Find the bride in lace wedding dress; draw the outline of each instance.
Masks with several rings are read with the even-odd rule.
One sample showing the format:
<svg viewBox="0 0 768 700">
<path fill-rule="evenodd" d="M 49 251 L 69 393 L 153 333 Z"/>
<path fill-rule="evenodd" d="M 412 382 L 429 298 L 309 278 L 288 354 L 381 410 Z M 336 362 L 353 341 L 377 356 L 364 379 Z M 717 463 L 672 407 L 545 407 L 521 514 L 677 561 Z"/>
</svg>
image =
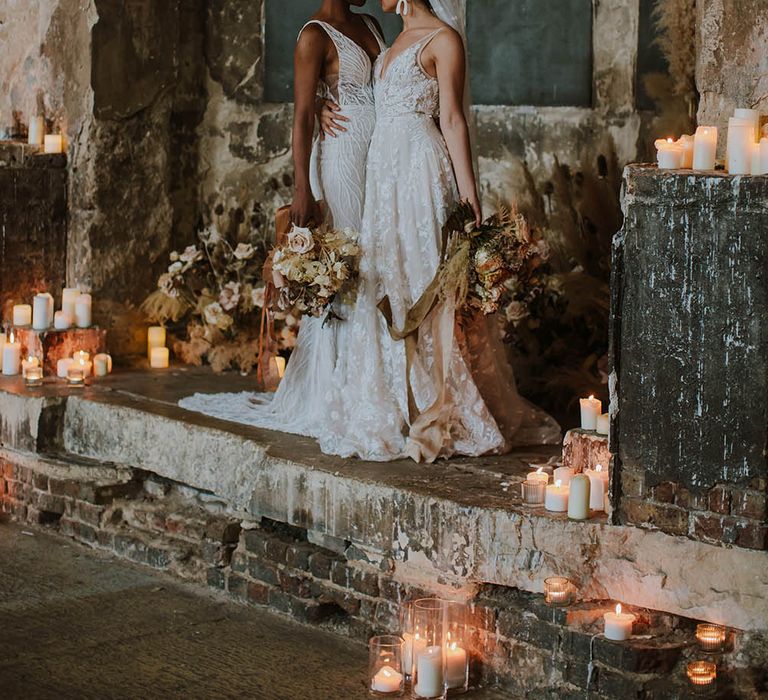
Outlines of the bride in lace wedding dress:
<svg viewBox="0 0 768 700">
<path fill-rule="evenodd" d="M 287 376 L 271 404 L 255 407 L 245 419 L 234 400 L 234 416 L 228 415 L 221 398 L 192 397 L 182 406 L 256 425 L 314 436 L 325 453 L 382 461 L 407 457 L 423 462 L 458 454 L 471 456 L 502 452 L 516 445 L 559 443 L 561 436 L 557 422 L 519 396 L 495 324 L 482 318 L 462 330 L 455 323 L 455 307 L 447 301 L 432 311 L 421 326 L 410 375 L 412 396 L 409 402 L 405 343 L 393 340 L 378 304 L 385 297 L 389 298 L 394 328 L 402 328 L 409 309 L 432 281 L 441 258 L 441 228 L 460 198 L 469 201 L 480 220 L 480 207 L 472 164 L 464 100 L 467 92 L 463 0 L 381 0 L 383 10 L 403 15 L 404 29 L 392 47 L 381 52 L 373 67 L 376 116 L 368 159 L 360 243 L 362 252 L 357 300 L 333 326 L 335 337 L 330 375 L 317 376 L 318 368 Z M 288 364 L 302 368 L 303 326 L 297 352 Z M 317 326 L 317 334 L 330 331 Z"/>
</svg>

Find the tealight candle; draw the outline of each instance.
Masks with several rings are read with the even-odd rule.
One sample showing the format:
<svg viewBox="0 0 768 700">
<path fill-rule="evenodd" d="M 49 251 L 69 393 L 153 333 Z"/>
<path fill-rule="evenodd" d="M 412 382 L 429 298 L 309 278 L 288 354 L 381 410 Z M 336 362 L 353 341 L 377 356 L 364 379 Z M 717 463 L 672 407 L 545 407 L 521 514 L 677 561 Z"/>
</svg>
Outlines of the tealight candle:
<svg viewBox="0 0 768 700">
<path fill-rule="evenodd" d="M 43 383 L 43 369 L 39 366 L 27 368 L 24 374 L 24 382 L 27 387 L 40 387 Z"/>
<path fill-rule="evenodd" d="M 545 600 L 548 605 L 557 607 L 570 605 L 573 597 L 573 587 L 569 579 L 562 577 L 550 577 L 544 580 L 545 596 Z"/>
<path fill-rule="evenodd" d="M 59 134 L 50 134 L 44 136 L 44 152 L 47 154 L 60 154 L 64 152 L 63 135 Z"/>
<path fill-rule="evenodd" d="M 592 510 L 601 511 L 605 510 L 605 499 L 608 492 L 609 476 L 608 471 L 603 469 L 602 464 L 597 464 L 594 470 L 587 469 L 584 473 L 590 480 L 590 507 Z"/>
<path fill-rule="evenodd" d="M 33 301 L 32 326 L 33 330 L 46 330 L 51 326 L 52 320 L 52 298 L 50 294 L 42 293 L 35 296 Z"/>
<path fill-rule="evenodd" d="M 22 360 L 22 372 L 23 376 L 26 376 L 26 373 L 29 369 L 38 367 L 40 366 L 40 362 L 38 358 L 30 355 L 27 359 Z"/>
<path fill-rule="evenodd" d="M 527 480 L 521 484 L 522 501 L 525 505 L 532 506 L 540 505 L 544 503 L 547 484 L 542 481 L 531 481 Z"/>
<path fill-rule="evenodd" d="M 416 682 L 413 689 L 415 697 L 424 698 L 442 698 L 444 693 L 444 663 L 442 650 L 440 646 L 428 646 L 418 653 L 416 659 Z"/>
<path fill-rule="evenodd" d="M 718 625 L 702 623 L 697 625 L 696 636 L 697 641 L 701 649 L 705 651 L 714 652 L 720 651 L 724 646 L 726 639 L 726 629 Z"/>
<path fill-rule="evenodd" d="M 447 647 L 446 652 L 446 684 L 448 689 L 464 688 L 467 682 L 468 664 L 468 658 L 466 650 L 459 646 L 457 642 L 450 642 Z"/>
<path fill-rule="evenodd" d="M 573 468 L 569 467 L 562 466 L 554 469 L 553 479 L 560 481 L 562 485 L 567 486 L 569 485 L 574 474 Z"/>
<path fill-rule="evenodd" d="M 590 479 L 585 474 L 577 474 L 571 480 L 569 484 L 568 503 L 568 518 L 574 520 L 585 520 L 589 518 L 590 504 Z"/>
<path fill-rule="evenodd" d="M 403 686 L 404 676 L 394 669 L 388 666 L 383 666 L 376 674 L 373 678 L 371 684 L 371 689 L 377 693 L 388 694 L 396 694 L 400 692 Z"/>
<path fill-rule="evenodd" d="M 148 327 L 147 342 L 147 346 L 148 358 L 151 360 L 152 349 L 158 347 L 166 347 L 167 339 L 167 333 L 165 328 L 160 326 L 154 326 L 149 328 Z"/>
<path fill-rule="evenodd" d="M 80 362 L 72 362 L 67 372 L 67 383 L 71 386 L 84 386 L 86 374 L 85 369 L 85 363 L 82 359 Z"/>
<path fill-rule="evenodd" d="M 605 628 L 604 633 L 606 638 L 615 641 L 627 641 L 632 635 L 632 631 L 635 615 L 628 613 L 622 613 L 621 604 L 617 604 L 615 612 L 607 612 L 604 614 Z"/>
<path fill-rule="evenodd" d="M 27 327 L 32 325 L 32 305 L 21 304 L 13 306 L 12 317 L 14 326 L 23 327 Z"/>
<path fill-rule="evenodd" d="M 694 138 L 694 149 L 693 162 L 692 166 L 694 170 L 715 170 L 717 145 L 718 141 L 718 132 L 717 127 L 711 126 L 701 126 L 697 128 Z"/>
<path fill-rule="evenodd" d="M 66 314 L 73 318 L 75 317 L 75 306 L 77 299 L 80 295 L 80 291 L 79 288 L 64 288 L 62 294 L 62 305 L 61 310 Z"/>
<path fill-rule="evenodd" d="M 549 481 L 549 475 L 543 471 L 543 467 L 539 467 L 536 471 L 528 472 L 526 479 L 528 481 L 539 481 L 547 485 Z"/>
<path fill-rule="evenodd" d="M 90 328 L 92 321 L 92 298 L 90 294 L 80 294 L 75 301 L 75 322 L 78 328 Z"/>
<path fill-rule="evenodd" d="M 164 369 L 169 367 L 169 349 L 164 347 L 156 347 L 151 349 L 150 362 L 150 367 L 157 369 Z"/>
<path fill-rule="evenodd" d="M 596 422 L 596 431 L 599 435 L 608 436 L 609 432 L 610 421 L 610 417 L 608 413 L 598 415 Z"/>
<path fill-rule="evenodd" d="M 705 686 L 712 685 L 716 680 L 717 675 L 715 663 L 707 661 L 700 660 L 691 662 L 687 665 L 687 675 L 691 683 L 696 686 Z"/>
<path fill-rule="evenodd" d="M 54 328 L 57 330 L 66 330 L 72 327 L 73 323 L 73 316 L 65 311 L 56 311 L 54 315 Z"/>
<path fill-rule="evenodd" d="M 45 132 L 44 118 L 41 116 L 36 116 L 31 118 L 28 133 L 28 144 L 39 146 L 43 144 Z"/>
<path fill-rule="evenodd" d="M 6 376 L 14 376 L 19 374 L 21 362 L 21 344 L 16 342 L 12 331 L 8 342 L 3 345 L 2 354 L 2 373 Z"/>
<path fill-rule="evenodd" d="M 569 487 L 562 485 L 561 480 L 556 480 L 553 485 L 546 486 L 545 503 L 545 510 L 553 512 L 566 512 L 568 509 L 568 501 Z"/>
<path fill-rule="evenodd" d="M 68 378 L 68 372 L 70 368 L 74 365 L 74 360 L 71 358 L 63 358 L 57 361 L 57 377 L 64 379 Z"/>
<path fill-rule="evenodd" d="M 602 412 L 602 402 L 592 395 L 588 398 L 580 399 L 581 423 L 581 429 L 595 431 L 597 424 L 597 418 Z"/>
<path fill-rule="evenodd" d="M 94 375 L 97 377 L 102 377 L 106 376 L 112 372 L 112 359 L 110 355 L 103 353 L 95 355 L 93 362 L 94 370 Z"/>
</svg>

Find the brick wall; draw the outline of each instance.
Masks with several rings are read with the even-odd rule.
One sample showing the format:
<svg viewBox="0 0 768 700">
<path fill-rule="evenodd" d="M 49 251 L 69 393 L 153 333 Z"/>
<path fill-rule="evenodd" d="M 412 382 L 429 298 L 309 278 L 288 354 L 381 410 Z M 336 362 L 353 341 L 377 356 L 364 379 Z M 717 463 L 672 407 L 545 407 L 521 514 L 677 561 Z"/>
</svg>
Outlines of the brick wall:
<svg viewBox="0 0 768 700">
<path fill-rule="evenodd" d="M 6 165 L 0 167 L 0 229 L 2 233 L 2 247 L 0 251 L 0 311 L 5 319 L 10 319 L 10 307 L 15 303 L 31 303 L 32 296 L 39 291 L 49 290 L 56 293 L 65 286 L 67 231 L 67 176 L 65 156 L 25 156 L 21 148 L 13 149 L 19 153 L 13 156 L 6 145 L 0 153 L 0 158 Z"/>
<path fill-rule="evenodd" d="M 403 601 L 434 594 L 468 595 L 471 606 L 473 683 L 498 685 L 513 697 L 556 698 L 686 698 L 685 663 L 698 653 L 692 646 L 694 621 L 647 610 L 634 610 L 639 619 L 632 642 L 613 643 L 601 637 L 602 615 L 611 605 L 608 601 L 577 604 L 566 609 L 550 609 L 540 595 L 503 587 L 479 584 L 451 591 L 450 584 L 405 578 L 390 559 L 377 559 L 358 546 L 264 518 L 256 523 L 229 514 L 217 498 L 136 470 L 100 467 L 95 475 L 92 468 L 52 461 L 33 464 L 4 461 L 0 466 L 0 509 L 21 521 L 49 527 L 83 544 L 211 586 L 246 604 L 267 606 L 303 622 L 329 626 L 364 643 L 373 634 L 397 630 L 399 605 Z M 737 652 L 720 658 L 720 697 L 757 697 L 758 688 L 768 689 L 765 667 L 765 645 L 739 637 Z M 751 670 L 742 667 L 749 655 Z"/>
</svg>

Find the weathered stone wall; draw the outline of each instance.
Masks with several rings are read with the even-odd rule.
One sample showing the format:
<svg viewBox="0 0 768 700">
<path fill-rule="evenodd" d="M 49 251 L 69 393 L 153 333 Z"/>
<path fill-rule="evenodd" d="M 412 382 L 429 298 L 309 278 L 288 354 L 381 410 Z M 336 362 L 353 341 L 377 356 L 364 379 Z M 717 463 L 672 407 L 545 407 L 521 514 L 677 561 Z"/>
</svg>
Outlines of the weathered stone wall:
<svg viewBox="0 0 768 700">
<path fill-rule="evenodd" d="M 768 17 L 764 0 L 697 0 L 698 27 L 696 76 L 700 99 L 698 123 L 716 125 L 725 135 L 729 118 L 737 106 L 757 109 L 764 113 L 768 112 Z M 720 153 L 724 154 L 725 138 L 720 138 Z"/>
<path fill-rule="evenodd" d="M 612 320 L 612 354 L 615 383 L 611 409 L 614 418 L 612 448 L 619 459 L 622 521 L 708 541 L 759 549 L 768 549 L 767 503 L 768 463 L 764 449 L 768 439 L 768 318 L 765 311 L 768 299 L 764 270 L 768 247 L 768 177 L 703 176 L 632 166 L 626 171 L 625 227 L 615 239 Z"/>
</svg>

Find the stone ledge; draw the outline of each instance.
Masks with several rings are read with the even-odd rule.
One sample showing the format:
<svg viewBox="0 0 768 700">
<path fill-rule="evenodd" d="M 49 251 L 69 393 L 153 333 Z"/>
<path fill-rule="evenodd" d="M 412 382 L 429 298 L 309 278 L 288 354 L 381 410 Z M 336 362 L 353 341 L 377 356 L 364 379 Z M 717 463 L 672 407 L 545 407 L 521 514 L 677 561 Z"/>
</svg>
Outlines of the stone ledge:
<svg viewBox="0 0 768 700">
<path fill-rule="evenodd" d="M 584 600 L 610 599 L 691 618 L 709 620 L 742 629 L 768 629 L 768 614 L 763 597 L 768 581 L 768 558 L 764 553 L 710 545 L 639 528 L 607 525 L 604 520 L 581 523 L 522 507 L 509 490 L 542 454 L 533 449 L 504 458 L 451 461 L 425 467 L 409 463 L 372 464 L 354 460 L 340 460 L 321 454 L 313 441 L 234 425 L 179 410 L 173 403 L 150 400 L 153 394 L 175 402 L 175 396 L 189 391 L 194 374 L 178 372 L 172 384 L 173 373 L 119 377 L 67 399 L 63 412 L 62 451 L 99 462 L 130 466 L 215 495 L 231 513 L 244 512 L 254 519 L 266 518 L 309 530 L 312 534 L 352 543 L 414 585 L 472 587 L 483 582 L 541 593 L 546 576 L 565 575 L 578 583 Z M 10 404 L 41 402 L 41 398 L 0 393 L 0 411 Z M 229 388 L 216 379 L 220 391 Z"/>
</svg>

